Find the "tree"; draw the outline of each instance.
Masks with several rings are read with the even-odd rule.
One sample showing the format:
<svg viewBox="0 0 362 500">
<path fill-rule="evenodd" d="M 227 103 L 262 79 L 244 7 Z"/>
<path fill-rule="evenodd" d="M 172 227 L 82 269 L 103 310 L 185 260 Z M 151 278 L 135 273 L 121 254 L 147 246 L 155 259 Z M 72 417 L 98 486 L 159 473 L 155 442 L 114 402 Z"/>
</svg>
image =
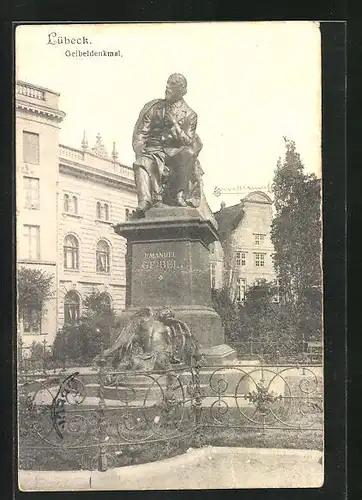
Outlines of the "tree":
<svg viewBox="0 0 362 500">
<path fill-rule="evenodd" d="M 110 300 L 107 294 L 103 292 L 101 292 L 97 289 L 93 289 L 89 294 L 84 297 L 83 303 L 84 311 L 84 315 L 88 317 L 95 315 L 105 317 L 109 317 L 114 315 L 114 311 L 111 305 Z"/>
<path fill-rule="evenodd" d="M 88 295 L 84 297 L 83 303 L 84 311 L 81 321 L 86 322 L 96 330 L 99 330 L 103 336 L 103 342 L 106 344 L 110 342 L 111 330 L 116 321 L 116 314 L 111 305 L 109 297 L 106 293 L 102 292 L 97 289 L 93 289 Z"/>
<path fill-rule="evenodd" d="M 275 302 L 278 295 L 278 286 L 273 282 L 268 282 L 265 280 L 260 280 L 259 282 L 252 285 L 247 289 L 244 302 L 240 310 L 240 327 L 242 331 L 242 340 L 246 345 L 248 354 L 264 355 L 266 360 L 273 361 L 281 361 L 282 358 L 289 359 L 296 356 L 302 349 L 302 339 L 298 338 L 294 322 L 295 303 L 285 303 Z"/>
<path fill-rule="evenodd" d="M 302 325 L 307 316 L 312 317 L 315 324 L 313 328 L 320 329 L 321 317 L 321 181 L 313 174 L 306 174 L 299 154 L 296 149 L 294 141 L 284 138 L 286 149 L 285 157 L 283 162 L 279 159 L 275 172 L 273 183 L 274 200 L 276 213 L 272 223 L 271 238 L 275 249 L 274 262 L 280 288 L 279 293 L 284 303 L 289 305 L 293 312 L 296 328 L 302 331 Z"/>
<path fill-rule="evenodd" d="M 26 267 L 22 267 L 18 270 L 17 277 L 17 290 L 18 302 L 17 300 L 19 314 L 20 316 L 29 311 L 29 309 L 40 311 L 44 310 L 45 303 L 55 295 L 52 289 L 54 280 L 54 276 L 48 274 L 44 271 L 36 269 L 31 269 Z"/>
</svg>

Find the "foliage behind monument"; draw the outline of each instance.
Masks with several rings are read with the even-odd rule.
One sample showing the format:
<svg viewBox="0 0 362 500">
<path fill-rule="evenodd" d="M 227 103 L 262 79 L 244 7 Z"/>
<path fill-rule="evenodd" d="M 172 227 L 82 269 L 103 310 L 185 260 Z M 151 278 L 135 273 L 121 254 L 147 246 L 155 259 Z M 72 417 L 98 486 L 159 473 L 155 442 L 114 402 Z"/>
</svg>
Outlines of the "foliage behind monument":
<svg viewBox="0 0 362 500">
<path fill-rule="evenodd" d="M 272 225 L 271 236 L 275 250 L 274 261 L 279 284 L 279 293 L 282 304 L 291 308 L 291 313 L 294 318 L 295 329 L 309 336 L 319 337 L 321 331 L 322 301 L 321 248 L 321 181 L 313 174 L 306 174 L 299 154 L 293 141 L 284 138 L 286 149 L 284 161 L 279 160 L 275 172 L 273 184 L 274 200 L 276 212 Z"/>
<path fill-rule="evenodd" d="M 251 339 L 267 343 L 282 344 L 287 347 L 288 352 L 293 351 L 296 346 L 302 346 L 302 340 L 320 339 L 322 326 L 321 230 L 321 182 L 314 174 L 306 174 L 294 142 L 285 138 L 286 153 L 283 161 L 279 160 L 275 172 L 273 185 L 275 210 L 271 231 L 271 236 L 275 251 L 274 262 L 279 285 L 262 280 L 248 287 L 243 304 L 238 304 L 231 299 L 232 295 L 227 288 L 213 292 L 213 302 L 215 308 L 221 316 L 227 339 L 231 342 L 247 342 Z"/>
</svg>

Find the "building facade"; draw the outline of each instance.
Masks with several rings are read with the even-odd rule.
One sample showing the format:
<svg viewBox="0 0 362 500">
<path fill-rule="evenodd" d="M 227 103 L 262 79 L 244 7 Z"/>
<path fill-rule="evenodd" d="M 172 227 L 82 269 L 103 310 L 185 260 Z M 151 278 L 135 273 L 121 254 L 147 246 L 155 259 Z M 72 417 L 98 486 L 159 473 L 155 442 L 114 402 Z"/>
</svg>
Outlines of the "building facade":
<svg viewBox="0 0 362 500">
<path fill-rule="evenodd" d="M 217 290 L 223 286 L 228 288 L 233 298 L 239 302 L 243 302 L 247 287 L 262 279 L 272 283 L 276 279 L 273 261 L 274 250 L 270 236 L 271 226 L 273 215 L 272 200 L 268 195 L 259 191 L 248 194 L 239 204 L 228 207 L 222 205 L 221 209 L 214 214 L 218 224 L 220 242 L 215 242 L 210 254 L 211 268 L 211 273 L 215 275 L 214 283 Z"/>
<path fill-rule="evenodd" d="M 23 82 L 16 82 L 16 172 L 17 238 L 17 266 L 44 271 L 54 279 L 54 296 L 48 300 L 40 314 L 30 309 L 19 317 L 18 328 L 23 341 L 27 344 L 44 339 L 51 344 L 57 331 L 67 319 L 74 319 L 82 315 L 83 298 L 94 289 L 101 291 L 116 310 L 123 309 L 125 302 L 125 263 L 126 241 L 114 233 L 112 224 L 126 219 L 136 206 L 137 200 L 132 169 L 118 162 L 114 144 L 112 153 L 108 155 L 99 135 L 93 147 L 89 147 L 85 135 L 79 149 L 72 148 L 59 144 L 59 131 L 66 114 L 58 108 L 59 93 Z"/>
<path fill-rule="evenodd" d="M 57 251 L 58 231 L 57 219 L 58 215 L 57 195 L 58 191 L 59 169 L 59 130 L 66 113 L 58 109 L 59 94 L 50 90 L 18 82 L 16 88 L 16 198 L 17 220 L 17 260 L 18 266 L 43 271 L 53 277 L 55 286 L 58 280 L 58 255 Z M 43 332 L 55 332 L 57 327 L 57 317 L 58 301 L 56 295 L 46 303 L 46 309 L 40 313 L 30 307 L 19 319 L 19 327 L 22 334 L 31 338 L 36 337 Z"/>
</svg>

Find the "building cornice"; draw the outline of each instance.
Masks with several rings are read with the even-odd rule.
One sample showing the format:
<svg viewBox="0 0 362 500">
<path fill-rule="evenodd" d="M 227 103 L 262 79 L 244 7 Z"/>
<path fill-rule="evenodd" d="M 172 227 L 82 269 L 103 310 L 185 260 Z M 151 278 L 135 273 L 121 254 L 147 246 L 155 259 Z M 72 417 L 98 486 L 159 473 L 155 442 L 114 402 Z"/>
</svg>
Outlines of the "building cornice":
<svg viewBox="0 0 362 500">
<path fill-rule="evenodd" d="M 77 163 L 70 160 L 61 158 L 59 161 L 59 172 L 65 174 L 71 175 L 83 179 L 90 179 L 96 182 L 100 182 L 106 185 L 118 188 L 122 188 L 134 193 L 136 190 L 134 181 L 109 172 L 103 172 L 95 168 Z"/>
<path fill-rule="evenodd" d="M 53 261 L 33 260 L 27 259 L 19 259 L 17 262 L 17 264 L 26 265 L 39 265 L 56 266 L 57 264 L 57 262 Z"/>
<path fill-rule="evenodd" d="M 16 102 L 16 109 L 21 110 L 42 116 L 50 117 L 58 122 L 62 122 L 67 113 L 60 110 L 46 106 L 31 103 L 25 100 L 17 99 Z"/>
</svg>

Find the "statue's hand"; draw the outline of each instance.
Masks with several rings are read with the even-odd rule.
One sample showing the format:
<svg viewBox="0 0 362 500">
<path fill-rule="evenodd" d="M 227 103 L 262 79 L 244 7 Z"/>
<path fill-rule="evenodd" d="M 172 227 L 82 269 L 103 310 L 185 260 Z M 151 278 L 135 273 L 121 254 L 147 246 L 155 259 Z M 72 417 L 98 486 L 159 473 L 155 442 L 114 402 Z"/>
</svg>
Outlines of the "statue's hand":
<svg viewBox="0 0 362 500">
<path fill-rule="evenodd" d="M 175 118 L 171 115 L 169 111 L 166 111 L 164 117 L 166 120 L 173 124 L 177 123 L 176 122 Z"/>
<path fill-rule="evenodd" d="M 179 126 L 178 128 L 174 125 L 171 129 L 170 138 L 177 139 L 179 138 L 180 131 L 179 130 Z"/>
</svg>

